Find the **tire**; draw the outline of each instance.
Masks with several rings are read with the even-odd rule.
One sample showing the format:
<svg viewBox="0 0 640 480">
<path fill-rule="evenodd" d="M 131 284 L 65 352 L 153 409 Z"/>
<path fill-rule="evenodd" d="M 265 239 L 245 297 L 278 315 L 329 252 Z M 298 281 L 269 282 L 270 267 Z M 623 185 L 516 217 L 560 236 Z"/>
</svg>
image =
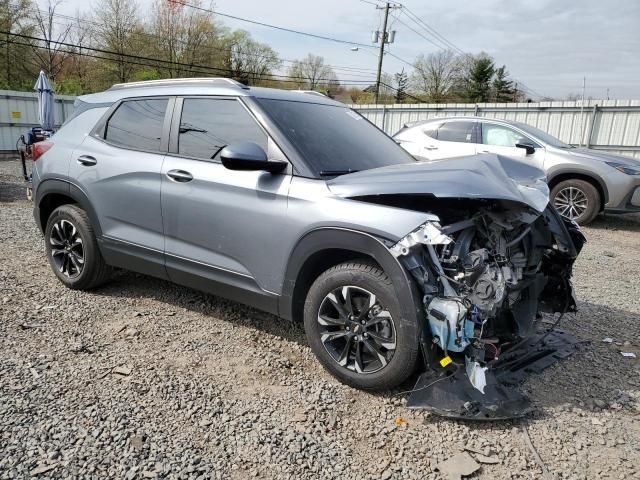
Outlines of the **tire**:
<svg viewBox="0 0 640 480">
<path fill-rule="evenodd" d="M 46 254 L 53 271 L 61 282 L 70 289 L 89 290 L 98 287 L 109 279 L 112 269 L 105 263 L 98 246 L 95 235 L 87 214 L 82 209 L 75 205 L 64 205 L 54 210 L 47 220 L 45 231 L 45 246 Z"/>
<path fill-rule="evenodd" d="M 564 216 L 570 218 L 581 225 L 585 225 L 591 222 L 598 214 L 600 210 L 601 202 L 600 194 L 594 185 L 585 180 L 575 179 L 568 179 L 561 182 L 554 186 L 550 194 L 552 203 L 557 210 Z"/>
<path fill-rule="evenodd" d="M 364 390 L 386 390 L 397 386 L 407 379 L 415 370 L 419 352 L 418 326 L 415 319 L 402 318 L 400 306 L 390 279 L 380 268 L 365 261 L 353 261 L 334 266 L 319 276 L 309 289 L 304 310 L 304 326 L 309 345 L 321 364 L 334 376 L 347 385 Z M 349 311 L 345 297 L 351 298 L 351 311 L 357 315 L 370 311 L 364 317 L 366 325 L 362 325 L 362 321 L 345 321 L 348 315 L 341 315 L 333 300 L 341 303 L 345 314 Z M 348 341 L 350 351 L 344 358 Z M 359 347 L 360 361 L 356 361 Z M 376 350 L 383 355 L 374 354 Z"/>
</svg>

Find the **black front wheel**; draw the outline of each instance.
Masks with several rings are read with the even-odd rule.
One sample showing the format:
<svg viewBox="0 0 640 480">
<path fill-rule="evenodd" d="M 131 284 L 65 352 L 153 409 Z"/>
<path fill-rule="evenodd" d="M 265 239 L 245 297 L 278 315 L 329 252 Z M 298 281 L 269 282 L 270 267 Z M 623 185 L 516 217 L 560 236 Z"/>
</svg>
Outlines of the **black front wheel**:
<svg viewBox="0 0 640 480">
<path fill-rule="evenodd" d="M 348 262 L 336 266 L 321 274 L 310 288 L 305 305 L 304 322 L 308 341 L 316 356 L 328 371 L 346 384 L 363 389 L 378 390 L 394 388 L 414 372 L 418 354 L 418 338 L 415 326 L 401 316 L 401 311 L 391 281 L 380 268 L 365 262 Z"/>
<path fill-rule="evenodd" d="M 63 205 L 52 212 L 48 219 L 45 231 L 45 244 L 46 254 L 53 271 L 61 282 L 69 288 L 86 290 L 94 288 L 105 282 L 109 277 L 111 269 L 106 264 L 99 250 L 93 229 L 86 213 L 76 205 Z"/>
</svg>

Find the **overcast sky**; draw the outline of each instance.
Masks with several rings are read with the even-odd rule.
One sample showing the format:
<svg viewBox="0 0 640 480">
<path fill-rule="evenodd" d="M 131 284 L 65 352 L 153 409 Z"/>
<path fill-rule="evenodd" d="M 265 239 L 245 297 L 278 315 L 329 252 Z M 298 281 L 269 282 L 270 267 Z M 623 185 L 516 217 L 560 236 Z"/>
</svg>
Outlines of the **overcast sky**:
<svg viewBox="0 0 640 480">
<path fill-rule="evenodd" d="M 498 65 L 506 64 L 512 76 L 543 96 L 564 97 L 571 93 L 580 93 L 583 75 L 587 80 L 586 96 L 605 99 L 609 87 L 611 98 L 640 99 L 640 0 L 402 0 L 408 8 L 462 50 L 473 53 L 484 51 L 492 55 Z M 361 0 L 216 0 L 215 7 L 218 11 L 284 27 L 371 45 L 371 31 L 381 28 L 381 11 Z M 221 20 L 229 27 L 246 29 L 257 39 L 271 45 L 283 59 L 301 58 L 310 52 L 324 56 L 327 63 L 338 66 L 353 66 L 367 70 L 350 73 L 338 71 L 340 79 L 375 79 L 374 71 L 377 65 L 377 52 L 374 48 L 352 51 L 349 46 L 300 36 L 225 18 Z M 429 35 L 404 15 L 399 15 L 396 21 L 391 19 L 392 29 L 398 31 L 390 52 L 411 63 L 419 53 L 427 54 L 436 50 L 434 46 L 400 23 L 400 19 L 423 34 Z M 88 2 L 84 0 L 64 0 L 59 12 L 73 14 L 76 9 L 85 10 Z M 386 55 L 383 70 L 392 74 L 408 67 L 399 60 Z M 151 0 L 139 0 L 142 12 L 150 6 Z"/>
</svg>

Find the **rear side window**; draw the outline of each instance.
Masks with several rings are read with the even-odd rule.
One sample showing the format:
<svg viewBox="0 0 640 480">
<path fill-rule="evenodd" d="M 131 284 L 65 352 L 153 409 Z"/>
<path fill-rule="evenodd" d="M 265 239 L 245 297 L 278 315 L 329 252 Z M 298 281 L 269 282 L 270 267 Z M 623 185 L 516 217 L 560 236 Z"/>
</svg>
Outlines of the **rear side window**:
<svg viewBox="0 0 640 480">
<path fill-rule="evenodd" d="M 476 122 L 457 121 L 455 122 L 449 122 L 445 123 L 438 129 L 437 138 L 440 141 L 467 143 L 477 143 L 476 132 L 477 131 Z"/>
<path fill-rule="evenodd" d="M 241 142 L 254 142 L 267 151 L 267 135 L 239 101 L 232 99 L 185 98 L 183 102 L 178 141 L 178 151 L 179 155 L 205 160 L 216 159 L 223 148 L 228 145 Z"/>
<path fill-rule="evenodd" d="M 160 151 L 160 148 L 164 119 L 169 99 L 141 99 L 124 101 L 116 110 L 109 119 L 106 125 L 104 138 L 111 143 L 121 147 L 152 152 Z"/>
</svg>

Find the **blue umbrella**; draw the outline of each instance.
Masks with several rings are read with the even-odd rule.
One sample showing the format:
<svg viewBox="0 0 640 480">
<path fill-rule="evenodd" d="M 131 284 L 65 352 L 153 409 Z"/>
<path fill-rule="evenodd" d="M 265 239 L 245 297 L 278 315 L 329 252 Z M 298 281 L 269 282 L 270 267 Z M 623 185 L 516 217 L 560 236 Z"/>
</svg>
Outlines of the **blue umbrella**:
<svg viewBox="0 0 640 480">
<path fill-rule="evenodd" d="M 44 71 L 40 71 L 40 73 L 34 88 L 38 93 L 39 119 L 41 125 L 44 130 L 53 130 L 54 124 L 54 94 L 53 89 Z"/>
</svg>

